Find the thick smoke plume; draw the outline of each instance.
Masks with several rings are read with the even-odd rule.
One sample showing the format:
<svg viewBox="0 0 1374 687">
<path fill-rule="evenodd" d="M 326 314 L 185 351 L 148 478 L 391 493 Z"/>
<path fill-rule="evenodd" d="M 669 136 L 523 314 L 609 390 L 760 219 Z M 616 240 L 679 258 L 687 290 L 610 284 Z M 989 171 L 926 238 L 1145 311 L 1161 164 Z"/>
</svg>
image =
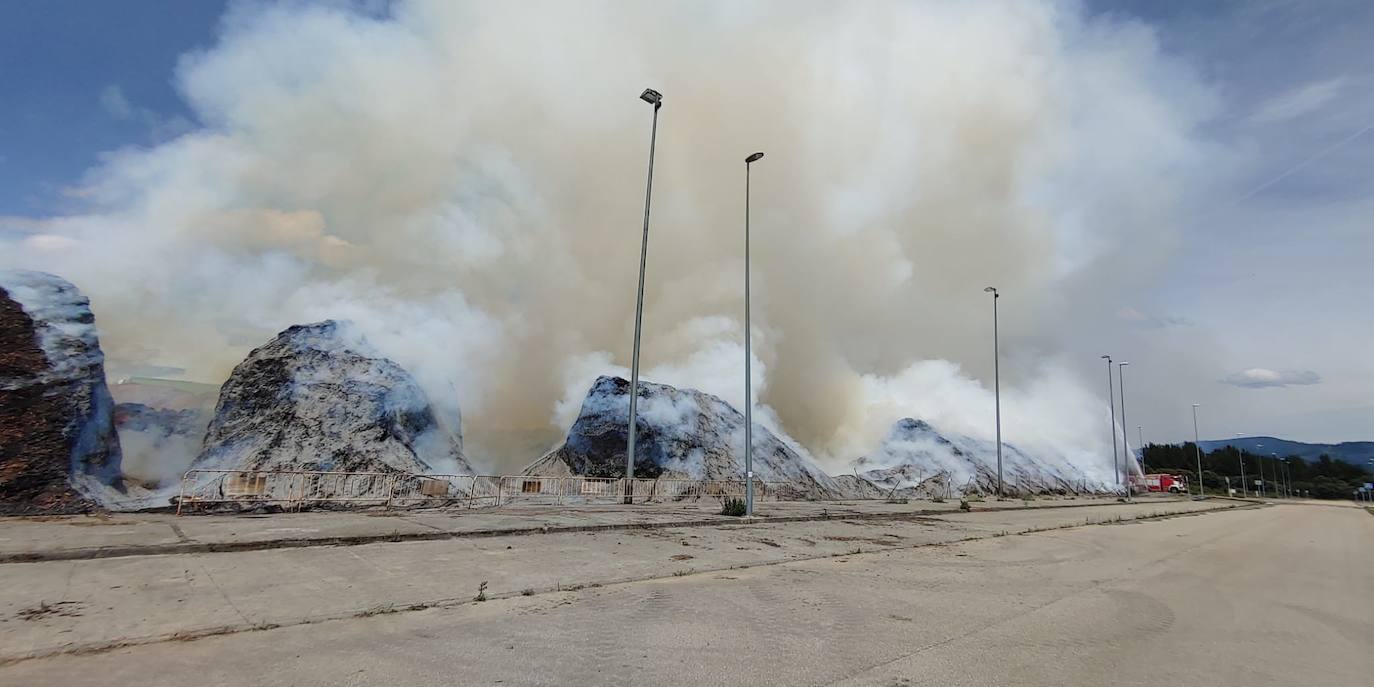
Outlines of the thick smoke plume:
<svg viewBox="0 0 1374 687">
<path fill-rule="evenodd" d="M 644 377 L 712 392 L 739 406 L 742 399 L 743 157 L 766 150 L 753 175 L 755 389 L 765 417 L 835 468 L 871 449 L 898 417 L 916 416 L 973 436 L 991 437 L 991 307 L 982 286 L 1002 287 L 1006 439 L 1099 466 L 1110 460 L 1107 408 L 1096 369 L 1066 362 L 1082 330 L 1083 316 L 1108 312 L 1109 292 L 1148 272 L 1170 250 L 1170 226 L 1206 144 L 1193 133 L 1211 114 L 1211 96 L 1194 75 L 1160 54 L 1150 30 L 1125 20 L 1087 17 L 1079 5 L 1048 2 L 459 3 L 437 0 L 376 7 L 237 4 L 224 19 L 218 43 L 183 59 L 174 79 L 200 121 L 196 130 L 161 145 L 112 151 L 73 193 L 86 209 L 66 216 L 8 221 L 0 261 L 63 274 L 91 296 L 114 377 L 152 366 L 182 368 L 184 378 L 219 383 L 246 352 L 290 324 L 332 318 L 356 321 L 376 347 L 414 372 L 437 405 L 462 406 L 466 433 L 566 425 L 594 376 L 628 366 L 651 107 L 635 98 L 645 86 L 663 91 L 645 315 Z M 479 470 L 512 469 L 535 456 L 473 454 Z"/>
</svg>

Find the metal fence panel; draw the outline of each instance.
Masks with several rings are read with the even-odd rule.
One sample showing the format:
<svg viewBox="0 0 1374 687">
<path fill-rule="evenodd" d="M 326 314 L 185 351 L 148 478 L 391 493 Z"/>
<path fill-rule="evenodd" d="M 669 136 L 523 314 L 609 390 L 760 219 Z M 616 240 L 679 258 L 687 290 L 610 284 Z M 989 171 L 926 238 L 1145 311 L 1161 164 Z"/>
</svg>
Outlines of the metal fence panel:
<svg viewBox="0 0 1374 687">
<path fill-rule="evenodd" d="M 687 503 L 745 497 L 744 481 L 669 479 L 631 479 L 615 478 L 528 476 L 423 475 L 380 472 L 270 471 L 209 470 L 193 469 L 184 473 L 176 512 L 195 507 L 248 508 L 272 504 L 289 510 L 307 507 L 379 507 L 386 508 L 453 507 L 479 508 L 516 504 L 584 505 L 622 503 L 628 491 L 634 503 Z M 759 501 L 806 497 L 802 494 L 789 495 L 787 484 L 755 481 L 755 496 Z"/>
</svg>

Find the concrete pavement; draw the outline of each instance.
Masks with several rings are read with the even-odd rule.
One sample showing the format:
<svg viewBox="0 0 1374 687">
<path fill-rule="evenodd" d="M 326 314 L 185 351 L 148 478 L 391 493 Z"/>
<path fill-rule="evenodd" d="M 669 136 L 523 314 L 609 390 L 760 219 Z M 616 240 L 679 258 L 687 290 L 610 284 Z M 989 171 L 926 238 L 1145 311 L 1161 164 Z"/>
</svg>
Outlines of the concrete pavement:
<svg viewBox="0 0 1374 687">
<path fill-rule="evenodd" d="M 89 655 L 28 660 L 0 668 L 4 684 L 275 685 L 632 685 L 649 684 L 852 685 L 1369 685 L 1369 638 L 1374 632 L 1374 518 L 1360 509 L 1280 505 L 1106 527 L 1083 527 L 921 548 L 893 550 L 683 576 L 207 638 L 189 643 L 161 643 Z"/>
<path fill-rule="evenodd" d="M 710 498 L 694 502 L 586 506 L 514 505 L 488 509 L 310 511 L 294 513 L 177 516 L 167 513 L 123 513 L 0 519 L 0 563 L 296 547 L 344 545 L 549 532 L 599 531 L 659 527 L 708 526 L 739 522 L 738 518 L 719 515 L 720 503 Z M 916 515 L 958 512 L 958 500 L 940 503 L 914 500 L 908 503 L 886 503 L 882 501 L 759 502 L 757 513 L 763 522 L 831 518 L 900 518 Z M 975 511 L 1073 507 L 1117 503 L 1114 498 L 1068 497 L 972 503 Z M 1136 499 L 1141 503 L 1174 503 L 1178 498 L 1154 496 Z"/>
<path fill-rule="evenodd" d="M 1032 508 L 892 519 L 851 517 L 821 520 L 454 538 L 442 540 L 169 555 L 149 555 L 0 565 L 9 583 L 0 587 L 0 661 L 265 628 L 321 622 L 419 608 L 467 604 L 479 594 L 490 599 L 598 586 L 873 551 L 925 546 L 1046 529 L 1235 506 L 1231 501 L 1192 502 L 1175 500 L 1067 508 Z M 293 522 L 295 515 L 263 519 L 267 523 Z"/>
</svg>

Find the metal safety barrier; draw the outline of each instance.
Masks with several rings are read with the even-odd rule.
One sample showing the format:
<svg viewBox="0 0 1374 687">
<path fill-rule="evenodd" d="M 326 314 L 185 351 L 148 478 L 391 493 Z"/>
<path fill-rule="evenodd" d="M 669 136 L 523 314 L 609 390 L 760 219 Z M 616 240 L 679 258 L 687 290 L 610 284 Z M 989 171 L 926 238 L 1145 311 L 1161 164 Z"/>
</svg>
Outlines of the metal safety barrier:
<svg viewBox="0 0 1374 687">
<path fill-rule="evenodd" d="M 424 475 L 378 472 L 270 471 L 208 470 L 194 469 L 183 474 L 177 504 L 178 515 L 187 507 L 216 505 L 242 507 L 276 505 L 286 509 L 299 509 L 305 505 L 409 507 L 420 505 L 451 505 L 469 507 L 492 506 L 498 503 L 497 491 L 487 478 L 465 475 L 432 474 Z"/>
<path fill-rule="evenodd" d="M 631 480 L 575 476 L 490 476 L 370 472 L 205 470 L 192 469 L 183 474 L 177 504 L 178 515 L 186 508 L 209 507 L 241 509 L 273 504 L 289 511 L 307 507 L 357 507 L 408 508 L 434 506 L 474 508 L 519 504 L 579 505 L 623 503 L 627 496 L 635 503 L 695 502 L 707 499 L 745 498 L 745 481 L 635 478 Z M 808 495 L 785 483 L 754 481 L 756 501 L 803 499 Z"/>
</svg>

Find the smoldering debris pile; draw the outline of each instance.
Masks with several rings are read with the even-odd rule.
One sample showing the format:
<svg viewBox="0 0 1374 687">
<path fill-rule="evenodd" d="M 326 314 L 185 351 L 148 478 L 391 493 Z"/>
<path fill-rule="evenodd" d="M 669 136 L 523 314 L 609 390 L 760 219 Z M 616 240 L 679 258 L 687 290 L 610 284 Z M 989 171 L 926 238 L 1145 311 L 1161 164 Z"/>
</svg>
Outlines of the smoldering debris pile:
<svg viewBox="0 0 1374 687">
<path fill-rule="evenodd" d="M 475 474 L 463 453 L 461 428 L 445 426 L 413 376 L 374 349 L 349 323 L 333 320 L 290 327 L 247 355 L 225 382 L 211 411 L 214 386 L 159 380 L 116 385 L 123 402 L 116 406 L 104 378 L 104 360 L 88 300 L 62 278 L 32 271 L 0 272 L 0 512 L 56 512 L 165 505 L 180 471 L 340 472 L 397 475 Z M 833 478 L 821 470 L 802 447 L 756 423 L 752 434 L 755 477 L 800 498 L 934 497 L 991 493 L 996 485 L 996 448 L 992 442 L 938 431 L 926 422 L 908 418 L 898 421 L 877 450 L 854 462 L 852 473 Z M 744 478 L 745 417 L 722 399 L 699 391 L 646 382 L 639 389 L 635 476 L 645 478 L 739 481 Z M 629 412 L 629 382 L 604 375 L 593 383 L 563 443 L 525 469 L 528 475 L 624 476 Z M 1004 473 L 1009 492 L 1027 494 L 1101 492 L 1109 485 L 1083 479 L 1066 462 L 1032 455 L 1009 443 L 1004 446 Z"/>
<path fill-rule="evenodd" d="M 13 513 L 78 511 L 102 504 L 124 491 L 120 469 L 121 449 L 112 421 L 113 402 L 105 380 L 104 361 L 88 299 L 67 281 L 50 274 L 28 271 L 0 271 L 0 511 Z"/>
<path fill-rule="evenodd" d="M 647 478 L 679 478 L 699 480 L 740 480 L 744 478 L 745 421 L 743 415 L 720 398 L 698 391 L 642 381 L 638 390 L 635 476 Z M 594 381 L 563 444 L 525 469 L 528 475 L 579 475 L 593 477 L 624 477 L 627 450 L 629 406 L 629 382 L 623 378 L 603 376 Z M 843 495 L 839 484 L 816 465 L 800 448 L 785 442 L 768 429 L 756 423 L 753 429 L 753 465 L 756 479 L 786 485 L 789 491 L 814 498 L 834 498 Z"/>
<path fill-rule="evenodd" d="M 425 394 L 411 375 L 394 362 L 379 355 L 347 322 L 329 321 L 291 327 L 251 353 L 235 369 L 221 389 L 213 420 L 209 423 L 202 450 L 191 467 L 202 469 L 270 471 L 274 470 L 468 474 L 473 472 L 463 455 L 458 431 L 440 425 Z"/>
<path fill-rule="evenodd" d="M 328 321 L 291 327 L 249 354 L 221 388 L 212 413 L 205 402 L 211 386 L 154 380 L 118 385 L 127 402 L 115 404 L 105 378 L 104 363 L 89 302 L 71 283 L 50 274 L 25 271 L 0 271 L 0 513 L 76 512 L 94 509 L 133 509 L 166 506 L 182 469 L 285 472 L 314 471 L 421 475 L 474 473 L 463 454 L 460 429 L 440 422 L 416 380 L 396 363 L 378 354 L 347 322 Z M 125 467 L 120 434 L 134 450 L 135 460 Z"/>
<path fill-rule="evenodd" d="M 949 433 L 943 433 L 922 420 L 903 418 L 893 426 L 877 450 L 855 461 L 852 465 L 857 476 L 871 483 L 883 492 L 901 496 L 925 498 L 994 493 L 997 485 L 997 455 L 995 442 Z M 1016 495 L 1095 493 L 1110 491 L 1109 485 L 1084 478 L 1070 469 L 1067 463 L 1031 455 L 1010 444 L 1003 443 L 1003 479 L 1005 492 Z"/>
</svg>

